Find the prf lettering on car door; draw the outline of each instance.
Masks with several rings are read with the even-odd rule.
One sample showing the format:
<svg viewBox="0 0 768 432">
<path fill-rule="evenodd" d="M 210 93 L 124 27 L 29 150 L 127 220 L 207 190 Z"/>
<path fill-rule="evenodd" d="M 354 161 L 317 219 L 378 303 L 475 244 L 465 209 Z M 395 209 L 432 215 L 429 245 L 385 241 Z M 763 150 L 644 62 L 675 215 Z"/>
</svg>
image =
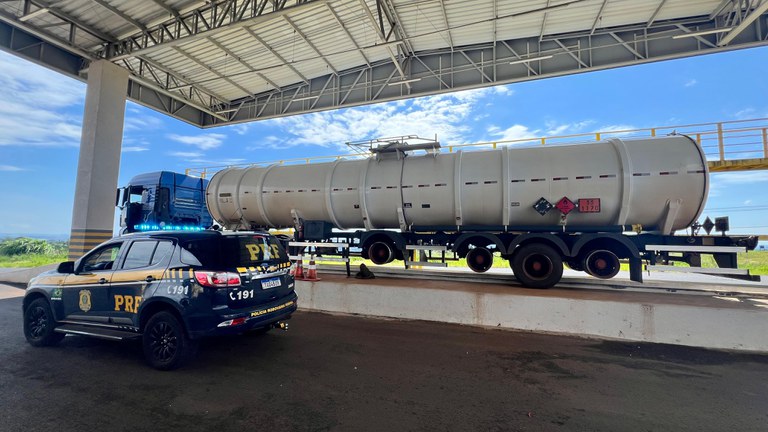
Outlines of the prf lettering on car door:
<svg viewBox="0 0 768 432">
<path fill-rule="evenodd" d="M 140 304 L 142 300 L 142 296 L 124 295 L 115 295 L 114 298 L 115 307 L 114 311 L 123 311 L 131 313 L 136 313 Z"/>
<path fill-rule="evenodd" d="M 271 257 L 275 257 L 279 256 L 279 250 L 277 245 L 268 245 L 260 244 L 247 244 L 246 247 L 249 252 L 251 261 L 260 261 L 264 260 L 263 256 L 267 253 L 269 253 Z"/>
</svg>

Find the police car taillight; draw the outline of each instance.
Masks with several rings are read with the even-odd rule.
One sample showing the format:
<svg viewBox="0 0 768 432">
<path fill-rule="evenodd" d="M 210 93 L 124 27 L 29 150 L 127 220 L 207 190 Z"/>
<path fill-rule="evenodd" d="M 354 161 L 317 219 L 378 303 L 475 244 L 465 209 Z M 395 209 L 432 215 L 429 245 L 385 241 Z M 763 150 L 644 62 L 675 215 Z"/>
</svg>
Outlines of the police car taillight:
<svg viewBox="0 0 768 432">
<path fill-rule="evenodd" d="M 215 288 L 221 288 L 237 286 L 241 286 L 241 280 L 239 274 L 231 272 L 222 272 L 202 271 L 196 270 L 194 273 L 197 281 L 201 286 Z"/>
<path fill-rule="evenodd" d="M 226 327 L 235 326 L 243 324 L 247 321 L 247 318 L 241 317 L 243 318 L 237 318 L 230 320 L 224 321 L 217 325 L 217 327 Z"/>
</svg>

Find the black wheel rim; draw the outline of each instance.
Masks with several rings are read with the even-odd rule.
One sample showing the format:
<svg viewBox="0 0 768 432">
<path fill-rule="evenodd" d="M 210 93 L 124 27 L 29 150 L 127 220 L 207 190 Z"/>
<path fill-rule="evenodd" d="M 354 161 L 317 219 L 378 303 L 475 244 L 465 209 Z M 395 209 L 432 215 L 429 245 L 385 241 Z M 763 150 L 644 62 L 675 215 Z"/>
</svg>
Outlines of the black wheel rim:
<svg viewBox="0 0 768 432">
<path fill-rule="evenodd" d="M 150 330 L 150 345 L 152 350 L 152 354 L 155 359 L 161 362 L 167 362 L 174 358 L 178 349 L 178 338 L 173 328 L 167 322 L 159 322 Z"/>
<path fill-rule="evenodd" d="M 493 257 L 490 251 L 484 248 L 475 248 L 470 251 L 467 256 L 467 260 L 468 264 L 473 271 L 478 272 L 484 272 L 490 269 L 493 263 Z"/>
<path fill-rule="evenodd" d="M 543 254 L 533 254 L 526 257 L 523 263 L 523 270 L 526 276 L 532 279 L 539 280 L 545 279 L 552 273 L 553 267 L 552 260 L 547 256 Z"/>
<path fill-rule="evenodd" d="M 43 307 L 38 306 L 29 311 L 27 319 L 28 327 L 31 338 L 38 339 L 43 337 L 49 326 L 49 321 L 46 312 Z"/>
<path fill-rule="evenodd" d="M 380 265 L 390 262 L 390 258 L 392 254 L 391 250 L 387 244 L 380 242 L 378 242 L 373 244 L 370 248 L 369 253 L 370 258 L 373 263 Z"/>
</svg>

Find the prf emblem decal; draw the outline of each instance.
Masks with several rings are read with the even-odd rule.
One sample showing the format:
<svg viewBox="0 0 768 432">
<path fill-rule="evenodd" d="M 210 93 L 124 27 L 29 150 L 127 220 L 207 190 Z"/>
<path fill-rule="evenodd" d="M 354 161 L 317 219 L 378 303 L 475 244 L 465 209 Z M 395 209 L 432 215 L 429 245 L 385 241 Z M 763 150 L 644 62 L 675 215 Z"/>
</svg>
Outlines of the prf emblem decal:
<svg viewBox="0 0 768 432">
<path fill-rule="evenodd" d="M 80 309 L 84 312 L 88 312 L 91 308 L 91 292 L 88 290 L 81 290 L 79 293 L 79 305 Z"/>
</svg>

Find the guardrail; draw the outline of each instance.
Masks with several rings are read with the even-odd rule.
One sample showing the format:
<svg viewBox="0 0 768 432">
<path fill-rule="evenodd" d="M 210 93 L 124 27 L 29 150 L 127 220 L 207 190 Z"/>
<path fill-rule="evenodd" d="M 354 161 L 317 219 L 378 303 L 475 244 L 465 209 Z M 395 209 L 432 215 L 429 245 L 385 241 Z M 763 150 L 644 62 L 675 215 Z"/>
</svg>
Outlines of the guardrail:
<svg viewBox="0 0 768 432">
<path fill-rule="evenodd" d="M 583 142 L 614 137 L 629 137 L 633 138 L 663 136 L 673 133 L 684 134 L 693 137 L 705 151 L 711 171 L 727 171 L 761 169 L 768 169 L 768 118 L 752 119 L 721 122 L 666 126 L 639 129 L 611 130 L 566 135 L 523 138 L 511 140 L 458 144 L 442 147 L 443 151 L 494 149 L 500 146 L 528 147 L 532 146 Z M 370 153 L 352 154 L 285 159 L 273 161 L 209 167 L 187 168 L 186 174 L 205 178 L 222 169 L 233 167 L 264 166 L 276 164 L 304 164 L 333 161 L 338 159 L 369 157 Z"/>
</svg>

